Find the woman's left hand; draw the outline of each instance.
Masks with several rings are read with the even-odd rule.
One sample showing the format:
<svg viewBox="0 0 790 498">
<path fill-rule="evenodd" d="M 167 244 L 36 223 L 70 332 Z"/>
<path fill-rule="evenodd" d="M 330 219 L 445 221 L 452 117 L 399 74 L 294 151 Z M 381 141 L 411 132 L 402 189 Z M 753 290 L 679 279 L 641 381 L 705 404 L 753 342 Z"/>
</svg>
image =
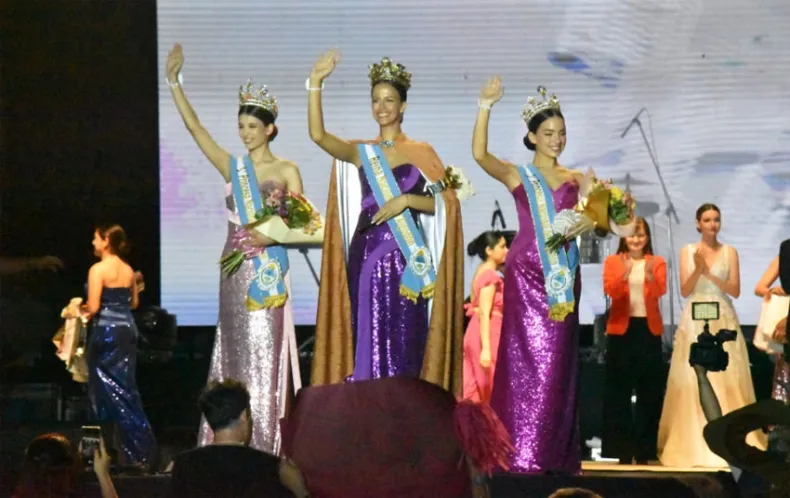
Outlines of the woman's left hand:
<svg viewBox="0 0 790 498">
<path fill-rule="evenodd" d="M 480 366 L 486 369 L 490 367 L 492 362 L 491 353 L 490 349 L 483 349 L 481 350 L 480 359 Z"/>
<path fill-rule="evenodd" d="M 654 280 L 654 276 L 653 271 L 655 264 L 654 258 L 646 258 L 645 266 L 644 271 L 646 280 L 650 281 Z"/>
<path fill-rule="evenodd" d="M 137 270 L 134 274 L 134 280 L 137 287 L 138 292 L 142 292 L 145 288 L 145 283 L 143 273 Z"/>
<path fill-rule="evenodd" d="M 787 316 L 778 323 L 773 332 L 772 337 L 776 342 L 781 343 L 786 343 L 787 341 L 786 333 L 787 329 Z"/>
<path fill-rule="evenodd" d="M 408 206 L 407 198 L 406 195 L 401 195 L 391 199 L 385 203 L 373 217 L 370 222 L 374 225 L 379 225 L 402 213 Z"/>
<path fill-rule="evenodd" d="M 85 304 L 80 305 L 79 309 L 80 315 L 81 316 L 85 318 L 89 318 L 92 316 L 91 315 L 87 303 Z"/>
</svg>

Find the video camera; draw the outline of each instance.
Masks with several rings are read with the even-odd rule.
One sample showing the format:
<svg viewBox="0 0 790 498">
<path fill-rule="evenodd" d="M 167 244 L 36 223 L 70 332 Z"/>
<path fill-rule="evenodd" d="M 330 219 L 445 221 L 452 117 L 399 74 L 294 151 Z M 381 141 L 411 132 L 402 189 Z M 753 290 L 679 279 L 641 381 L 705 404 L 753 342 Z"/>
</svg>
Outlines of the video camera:
<svg viewBox="0 0 790 498">
<path fill-rule="evenodd" d="M 725 371 L 729 362 L 729 356 L 723 347 L 723 343 L 736 340 L 737 333 L 735 330 L 721 329 L 714 335 L 710 333 L 709 320 L 719 320 L 719 302 L 693 302 L 692 307 L 692 319 L 696 321 L 705 321 L 703 332 L 697 337 L 697 342 L 692 344 L 690 348 L 689 362 L 692 367 L 696 365 L 700 366 L 711 372 Z"/>
</svg>

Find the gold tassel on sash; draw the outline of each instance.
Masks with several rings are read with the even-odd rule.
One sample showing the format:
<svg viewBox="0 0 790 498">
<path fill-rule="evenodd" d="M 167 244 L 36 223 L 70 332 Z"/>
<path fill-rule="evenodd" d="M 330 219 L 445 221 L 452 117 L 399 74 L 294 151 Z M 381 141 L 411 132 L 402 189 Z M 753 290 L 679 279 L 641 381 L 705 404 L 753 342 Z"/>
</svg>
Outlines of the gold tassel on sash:
<svg viewBox="0 0 790 498">
<path fill-rule="evenodd" d="M 575 302 L 565 302 L 563 303 L 558 303 L 551 306 L 549 312 L 549 318 L 554 321 L 559 322 L 563 322 L 566 316 L 574 312 Z"/>
<path fill-rule="evenodd" d="M 412 302 L 416 304 L 418 297 L 422 296 L 426 300 L 433 298 L 435 291 L 436 283 L 431 283 L 423 288 L 421 292 L 417 292 L 410 289 L 405 285 L 401 284 L 399 288 L 401 296 L 405 297 Z"/>
<path fill-rule="evenodd" d="M 251 297 L 247 296 L 246 301 L 246 306 L 249 311 L 258 311 L 264 309 L 283 307 L 287 300 L 287 292 L 280 295 L 265 297 L 263 303 L 259 303 L 253 300 Z"/>
</svg>

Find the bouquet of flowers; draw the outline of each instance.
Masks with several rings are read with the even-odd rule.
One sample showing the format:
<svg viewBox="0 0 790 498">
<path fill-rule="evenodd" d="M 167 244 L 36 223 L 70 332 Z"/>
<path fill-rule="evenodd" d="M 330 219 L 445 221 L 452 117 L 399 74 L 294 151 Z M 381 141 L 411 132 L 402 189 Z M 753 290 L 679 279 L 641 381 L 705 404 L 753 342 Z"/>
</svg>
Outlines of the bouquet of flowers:
<svg viewBox="0 0 790 498">
<path fill-rule="evenodd" d="M 445 176 L 438 181 L 430 185 L 428 189 L 434 196 L 444 190 L 450 188 L 455 190 L 459 201 L 463 201 L 470 197 L 475 195 L 476 193 L 474 188 L 461 169 L 453 165 L 448 165 L 445 170 Z"/>
<path fill-rule="evenodd" d="M 85 355 L 87 334 L 88 318 L 82 311 L 83 299 L 78 297 L 71 299 L 68 305 L 61 311 L 61 317 L 65 319 L 64 325 L 58 330 L 52 341 L 57 348 L 56 355 L 64 362 L 67 369 L 72 375 L 73 380 L 80 383 L 88 383 L 87 363 Z"/>
<path fill-rule="evenodd" d="M 595 177 L 592 171 L 588 171 L 580 190 L 582 194 L 579 201 L 573 209 L 567 209 L 558 213 L 552 226 L 553 235 L 546 241 L 546 249 L 555 252 L 568 241 L 586 232 L 593 231 L 606 233 L 611 232 L 620 237 L 630 236 L 634 232 L 636 225 L 634 210 L 635 206 L 635 201 L 631 195 L 622 191 L 609 180 L 601 180 Z"/>
<path fill-rule="evenodd" d="M 265 247 L 255 241 L 256 234 L 260 234 L 280 244 L 318 244 L 323 240 L 324 226 L 320 213 L 310 201 L 301 194 L 282 190 L 277 186 L 263 189 L 264 206 L 255 213 L 256 221 L 244 226 L 236 232 L 233 241 L 234 250 L 221 258 L 220 263 L 223 273 L 229 276 L 236 272 L 245 260 L 256 257 L 265 251 Z"/>
</svg>

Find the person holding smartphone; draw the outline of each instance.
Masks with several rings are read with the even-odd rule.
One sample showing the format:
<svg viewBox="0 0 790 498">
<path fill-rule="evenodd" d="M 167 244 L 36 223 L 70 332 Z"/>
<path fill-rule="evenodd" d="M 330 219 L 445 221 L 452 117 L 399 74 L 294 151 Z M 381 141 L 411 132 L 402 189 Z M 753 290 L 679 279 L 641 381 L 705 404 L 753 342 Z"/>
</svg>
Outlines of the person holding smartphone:
<svg viewBox="0 0 790 498">
<path fill-rule="evenodd" d="M 53 432 L 36 437 L 27 447 L 22 465 L 21 476 L 11 498 L 79 498 L 84 496 L 81 484 L 83 443 L 80 444 L 79 453 L 75 452 L 70 442 L 65 436 Z M 92 466 L 100 486 L 102 498 L 118 498 L 117 493 L 110 475 L 110 456 L 106 449 L 103 438 L 99 436 L 98 445 L 91 452 Z"/>
</svg>

